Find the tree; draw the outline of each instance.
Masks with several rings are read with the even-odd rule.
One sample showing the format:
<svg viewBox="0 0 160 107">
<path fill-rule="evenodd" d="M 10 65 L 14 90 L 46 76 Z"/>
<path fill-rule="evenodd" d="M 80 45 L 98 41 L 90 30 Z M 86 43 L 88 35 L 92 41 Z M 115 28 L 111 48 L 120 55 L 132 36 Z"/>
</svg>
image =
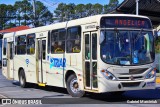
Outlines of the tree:
<svg viewBox="0 0 160 107">
<path fill-rule="evenodd" d="M 118 0 L 110 0 L 108 5 L 104 5 L 104 13 L 108 13 L 114 10 L 114 8 L 115 10 L 117 6 L 118 8 L 119 2 Z"/>
<path fill-rule="evenodd" d="M 9 22 L 9 21 L 14 19 L 15 18 L 14 13 L 15 15 L 15 9 L 12 5 L 0 4 L 0 14 L 1 12 L 0 17 L 0 29 L 4 29 L 10 27 L 7 25 Z"/>
<path fill-rule="evenodd" d="M 93 5 L 93 11 L 94 9 L 93 14 L 93 15 L 102 14 L 103 10 L 103 6 L 101 4 L 97 3 L 98 4 Z"/>
<path fill-rule="evenodd" d="M 109 13 L 110 9 L 110 6 L 107 4 L 103 6 L 104 9 L 103 14 L 105 14 Z"/>
<path fill-rule="evenodd" d="M 94 15 L 108 13 L 115 9 L 118 5 L 118 0 L 110 0 L 109 3 L 109 4 L 104 5 L 104 6 L 98 3 L 94 4 L 89 3 L 85 5 L 83 4 L 79 4 L 75 5 L 74 3 L 67 4 L 63 3 L 60 3 L 56 9 L 54 11 L 54 18 L 53 15 L 43 3 L 37 0 L 35 4 L 36 6 L 36 18 L 33 11 L 32 0 L 22 0 L 20 1 L 16 1 L 14 5 L 9 5 L 1 4 L 0 7 L 0 13 L 1 11 L 0 17 L 10 17 L 8 18 L 1 18 L 0 23 L 1 28 L 6 28 L 15 26 L 26 25 L 34 26 L 34 27 L 46 25 L 52 23 L 54 22 L 52 21 L 61 22 L 66 21 L 74 19 L 81 18 Z M 14 18 L 16 21 L 16 23 L 13 22 Z"/>
<path fill-rule="evenodd" d="M 85 5 L 86 11 L 86 16 L 90 16 L 94 14 L 92 14 L 93 12 L 93 5 L 90 3 Z"/>
<path fill-rule="evenodd" d="M 35 27 L 41 26 L 52 23 L 53 22 L 52 18 L 53 16 L 52 14 L 48 9 L 42 2 L 38 1 L 36 1 L 36 17 L 34 17 L 33 7 L 31 3 L 31 0 L 25 0 L 21 1 L 16 1 L 14 5 L 15 9 L 16 7 L 16 12 L 18 23 L 19 21 L 18 25 L 20 26 L 21 25 L 31 25 Z M 36 22 L 35 20 L 36 18 Z"/>
<path fill-rule="evenodd" d="M 47 24 L 53 23 L 52 17 L 53 19 L 53 14 L 49 11 L 47 7 L 45 6 L 44 5 L 42 2 L 38 1 L 36 1 L 36 23 L 37 25 L 34 24 L 35 27 L 39 26 L 43 26 Z"/>
<path fill-rule="evenodd" d="M 31 3 L 27 0 L 22 0 L 24 1 L 16 1 L 14 5 L 14 6 L 16 10 L 16 14 L 18 22 L 18 26 L 23 25 L 29 25 L 30 23 L 30 15 L 33 14 L 32 7 Z"/>
<path fill-rule="evenodd" d="M 65 16 L 66 20 L 71 20 L 76 18 L 75 15 L 75 11 L 76 5 L 73 3 L 71 3 L 65 6 Z"/>
<path fill-rule="evenodd" d="M 54 12 L 55 14 L 55 16 L 58 22 L 66 21 L 65 20 L 65 14 L 66 10 L 65 10 L 66 8 L 66 4 L 64 3 L 60 3 Z"/>
<path fill-rule="evenodd" d="M 85 11 L 86 11 L 85 6 L 84 4 L 78 4 L 75 9 L 75 14 L 76 14 L 78 18 L 82 18 L 86 16 Z"/>
</svg>

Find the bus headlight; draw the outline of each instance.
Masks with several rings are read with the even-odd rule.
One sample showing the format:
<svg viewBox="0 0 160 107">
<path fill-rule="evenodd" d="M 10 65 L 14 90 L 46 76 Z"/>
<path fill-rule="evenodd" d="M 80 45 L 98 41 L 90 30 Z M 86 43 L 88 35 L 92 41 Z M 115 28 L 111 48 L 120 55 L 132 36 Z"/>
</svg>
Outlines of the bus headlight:
<svg viewBox="0 0 160 107">
<path fill-rule="evenodd" d="M 101 72 L 104 76 L 106 79 L 116 81 L 114 80 L 118 80 L 117 79 L 113 74 L 106 70 L 101 70 Z"/>
<path fill-rule="evenodd" d="M 150 71 L 145 77 L 147 79 L 148 79 L 152 78 L 156 76 L 156 69 L 154 69 Z"/>
</svg>

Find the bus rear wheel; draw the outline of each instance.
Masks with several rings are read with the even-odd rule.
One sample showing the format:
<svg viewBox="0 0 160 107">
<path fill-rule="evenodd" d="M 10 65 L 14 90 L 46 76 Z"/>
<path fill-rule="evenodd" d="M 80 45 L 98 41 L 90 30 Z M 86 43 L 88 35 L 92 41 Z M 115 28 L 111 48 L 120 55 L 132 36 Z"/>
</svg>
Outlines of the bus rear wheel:
<svg viewBox="0 0 160 107">
<path fill-rule="evenodd" d="M 78 81 L 76 75 L 72 74 L 72 76 L 71 74 L 67 80 L 67 84 L 66 82 L 67 88 L 67 90 L 69 94 L 73 97 L 82 97 L 85 93 L 85 92 L 79 89 L 79 86 Z"/>
<path fill-rule="evenodd" d="M 25 76 L 23 68 L 21 71 L 20 69 L 19 78 L 20 85 L 22 88 L 26 88 L 27 86 L 26 77 Z"/>
</svg>

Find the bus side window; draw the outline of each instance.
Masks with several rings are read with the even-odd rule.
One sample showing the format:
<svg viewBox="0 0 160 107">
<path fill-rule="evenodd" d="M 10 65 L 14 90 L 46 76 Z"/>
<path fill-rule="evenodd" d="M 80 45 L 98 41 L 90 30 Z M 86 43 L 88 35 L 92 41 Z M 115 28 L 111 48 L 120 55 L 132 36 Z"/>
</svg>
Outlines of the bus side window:
<svg viewBox="0 0 160 107">
<path fill-rule="evenodd" d="M 17 45 L 17 55 L 22 55 L 26 54 L 26 35 L 20 35 L 22 36 L 18 36 Z"/>
<path fill-rule="evenodd" d="M 8 39 L 4 38 L 3 47 L 3 55 L 6 55 L 7 41 L 7 40 Z"/>
<path fill-rule="evenodd" d="M 13 42 L 11 42 L 10 45 L 10 59 L 13 59 Z"/>
<path fill-rule="evenodd" d="M 89 34 L 86 34 L 85 37 L 85 59 L 88 60 L 90 59 L 90 43 L 89 38 L 90 38 Z"/>
<path fill-rule="evenodd" d="M 55 51 L 58 47 L 58 32 L 59 31 L 56 30 L 52 31 L 51 36 L 51 52 L 52 54 L 56 52 Z"/>
<path fill-rule="evenodd" d="M 64 29 L 58 29 L 60 30 L 56 30 L 52 31 L 51 38 L 51 53 L 64 53 L 65 51 L 65 40 L 66 30 Z"/>
<path fill-rule="evenodd" d="M 97 35 L 98 34 L 94 33 L 92 35 L 92 57 L 95 61 L 97 58 Z"/>
<path fill-rule="evenodd" d="M 15 49 L 14 50 L 16 56 L 17 53 L 17 37 L 15 37 Z"/>
<path fill-rule="evenodd" d="M 51 52 L 51 33 L 52 32 L 48 31 L 48 52 L 47 50 L 48 54 Z"/>
<path fill-rule="evenodd" d="M 27 35 L 27 54 L 34 54 L 35 52 L 35 34 L 31 34 Z"/>
<path fill-rule="evenodd" d="M 81 27 L 80 26 L 78 27 L 72 27 L 68 29 L 67 36 L 67 43 L 66 41 L 67 45 L 67 53 L 79 53 L 81 50 Z"/>
<path fill-rule="evenodd" d="M 65 40 L 66 30 L 65 29 L 61 29 L 60 31 L 59 29 L 59 36 L 58 34 L 59 38 L 58 45 L 60 49 L 59 53 L 64 53 L 65 51 Z"/>
</svg>

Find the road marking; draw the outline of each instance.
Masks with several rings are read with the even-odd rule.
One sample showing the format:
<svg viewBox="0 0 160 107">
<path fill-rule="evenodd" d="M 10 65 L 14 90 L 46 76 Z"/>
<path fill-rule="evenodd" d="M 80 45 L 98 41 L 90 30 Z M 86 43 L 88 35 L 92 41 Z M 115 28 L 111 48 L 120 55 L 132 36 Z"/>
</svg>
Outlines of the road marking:
<svg viewBox="0 0 160 107">
<path fill-rule="evenodd" d="M 0 105 L 0 107 L 7 105 L 5 103 L 4 105 Z"/>
<path fill-rule="evenodd" d="M 39 89 L 28 90 L 30 89 L 26 90 L 22 90 L 10 91 L 4 91 L 2 92 L 4 93 L 0 92 L 0 95 L 7 92 L 7 93 L 10 92 L 17 92 L 30 91 L 37 91 Z"/>
<path fill-rule="evenodd" d="M 7 97 L 1 94 L 0 93 L 0 98 L 3 99 L 3 98 L 7 98 Z M 0 105 L 0 107 L 7 105 L 5 103 L 4 105 Z"/>
<path fill-rule="evenodd" d="M 0 98 L 7 98 L 7 97 L 1 94 L 0 93 Z"/>
<path fill-rule="evenodd" d="M 14 92 L 19 92 L 30 91 L 34 91 L 32 90 L 18 90 L 16 91 L 3 91 L 3 93 L 7 93 Z"/>
</svg>

